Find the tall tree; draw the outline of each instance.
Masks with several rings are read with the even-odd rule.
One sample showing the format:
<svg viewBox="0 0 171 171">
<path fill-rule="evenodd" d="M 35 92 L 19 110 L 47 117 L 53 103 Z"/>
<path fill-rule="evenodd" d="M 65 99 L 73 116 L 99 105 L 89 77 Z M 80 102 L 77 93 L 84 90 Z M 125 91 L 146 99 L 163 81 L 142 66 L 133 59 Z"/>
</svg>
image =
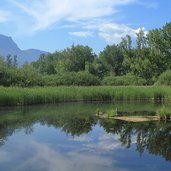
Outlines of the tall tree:
<svg viewBox="0 0 171 171">
<path fill-rule="evenodd" d="M 171 23 L 166 23 L 166 25 L 159 29 L 154 29 L 149 32 L 149 43 L 151 50 L 151 55 L 152 59 L 156 66 L 156 71 L 157 75 L 158 75 L 167 70 L 167 69 L 171 69 Z"/>
<path fill-rule="evenodd" d="M 126 74 L 131 72 L 131 65 L 133 62 L 135 55 L 135 51 L 132 47 L 132 40 L 130 35 L 125 35 L 127 36 L 123 37 L 121 43 L 120 41 L 120 46 L 122 50 L 124 57 L 123 61 L 124 73 Z"/>
<path fill-rule="evenodd" d="M 102 63 L 105 67 L 106 71 L 112 75 L 122 75 L 123 73 L 123 65 L 122 67 L 123 59 L 124 57 L 120 46 L 118 45 L 107 45 L 105 49 L 99 54 L 99 58 Z"/>
<path fill-rule="evenodd" d="M 79 45 L 75 46 L 73 44 L 71 48 L 68 48 L 63 51 L 64 58 L 66 59 L 66 66 L 68 71 L 74 71 L 78 72 L 79 71 L 84 71 L 85 69 L 86 63 L 89 62 L 87 63 L 92 63 L 94 60 L 96 56 L 93 52 L 91 48 L 87 46 Z"/>
</svg>

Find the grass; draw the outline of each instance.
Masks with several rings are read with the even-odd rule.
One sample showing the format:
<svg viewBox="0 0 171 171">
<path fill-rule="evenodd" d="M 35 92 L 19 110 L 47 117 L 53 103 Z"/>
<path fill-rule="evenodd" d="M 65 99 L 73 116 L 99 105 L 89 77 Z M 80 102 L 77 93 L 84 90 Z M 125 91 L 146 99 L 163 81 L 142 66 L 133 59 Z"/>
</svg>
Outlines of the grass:
<svg viewBox="0 0 171 171">
<path fill-rule="evenodd" d="M 157 117 L 158 115 L 160 119 L 166 119 L 164 120 L 169 119 L 171 118 L 171 109 L 167 108 L 169 107 L 164 106 L 158 110 L 157 110 L 156 114 L 157 112 Z"/>
<path fill-rule="evenodd" d="M 103 86 L 81 87 L 74 86 L 68 87 L 63 86 L 65 87 L 60 86 L 62 87 L 35 87 L 31 88 L 11 87 L 8 88 L 4 87 L 0 87 L 0 106 L 7 106 L 28 105 L 37 104 L 54 103 L 63 102 L 86 101 L 128 101 L 128 102 L 132 101 L 136 101 L 163 102 L 171 102 L 171 87 L 155 86 L 138 86 L 140 87 L 132 86 L 121 86 L 117 87 L 107 86 Z"/>
<path fill-rule="evenodd" d="M 110 109 L 112 110 L 108 110 L 106 113 L 108 118 L 116 116 L 117 110 L 115 109 Z"/>
</svg>

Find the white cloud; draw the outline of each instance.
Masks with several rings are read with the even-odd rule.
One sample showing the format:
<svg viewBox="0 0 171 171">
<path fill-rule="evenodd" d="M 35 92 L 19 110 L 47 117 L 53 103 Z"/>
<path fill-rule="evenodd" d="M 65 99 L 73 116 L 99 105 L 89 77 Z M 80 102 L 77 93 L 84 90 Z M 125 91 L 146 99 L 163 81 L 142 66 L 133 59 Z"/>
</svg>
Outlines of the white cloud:
<svg viewBox="0 0 171 171">
<path fill-rule="evenodd" d="M 0 153 L 0 163 L 6 162 L 11 160 L 12 158 L 10 155 L 10 153 L 6 151 L 1 150 Z"/>
<path fill-rule="evenodd" d="M 136 35 L 138 33 L 139 33 L 140 30 L 142 30 L 146 36 L 148 33 L 148 31 L 144 28 L 146 27 L 142 27 L 135 30 Z"/>
<path fill-rule="evenodd" d="M 119 13 L 120 6 L 132 4 L 137 4 L 148 8 L 157 6 L 157 2 L 156 4 L 153 0 L 153 3 L 145 3 L 140 0 L 61 0 L 35 0 L 37 1 L 31 0 L 32 1 L 26 0 L 21 1 L 19 0 L 10 0 L 14 6 L 18 8 L 24 15 L 20 16 L 17 25 L 19 32 L 22 33 L 25 28 L 29 28 L 29 32 L 26 34 L 32 33 L 36 33 L 37 31 L 44 30 L 51 28 L 69 29 L 71 27 L 76 29 L 80 31 L 68 31 L 68 34 L 73 36 L 85 38 L 91 36 L 95 33 L 102 39 L 103 39 L 109 44 L 116 44 L 120 42 L 122 37 L 124 37 L 128 34 L 135 38 L 138 28 L 133 28 L 126 24 L 119 24 L 111 20 L 111 17 L 114 18 L 116 13 Z"/>
<path fill-rule="evenodd" d="M 105 39 L 107 43 L 112 44 L 112 43 L 116 43 L 116 44 L 120 42 L 122 37 L 125 37 L 127 34 L 133 37 L 135 37 L 135 32 L 137 31 L 128 26 L 123 24 L 109 23 L 105 23 L 107 24 L 102 24 L 99 29 L 99 36 L 104 39 Z"/>
<path fill-rule="evenodd" d="M 0 23 L 3 23 L 8 21 L 10 17 L 10 12 L 2 10 L 0 10 Z"/>
<path fill-rule="evenodd" d="M 93 32 L 89 31 L 79 31 L 77 32 L 69 32 L 70 35 L 80 37 L 84 37 L 85 38 L 93 35 Z"/>
<path fill-rule="evenodd" d="M 107 134 L 103 134 L 98 137 L 98 142 L 91 142 L 84 145 L 90 149 L 91 148 L 99 151 L 102 152 L 108 151 L 121 149 L 121 147 L 122 149 L 121 144 L 119 140 L 119 137 L 116 135 L 110 134 L 111 133 Z"/>
<path fill-rule="evenodd" d="M 72 151 L 73 152 L 66 152 L 60 153 L 60 152 L 45 144 L 43 144 L 33 140 L 34 141 L 29 141 L 25 144 L 29 149 L 30 147 L 32 155 L 27 157 L 24 161 L 19 164 L 15 167 L 13 167 L 13 171 L 18 171 L 27 170 L 28 168 L 36 170 L 43 170 L 54 171 L 58 170 L 62 171 L 66 171 L 70 170 L 71 171 L 80 170 L 85 171 L 89 170 L 98 171 L 103 171 L 104 166 L 105 167 L 109 167 L 112 171 L 113 166 L 112 165 L 113 161 L 109 158 L 98 155 L 91 154 L 87 153 L 80 153 Z M 26 152 L 24 151 L 20 151 L 20 153 L 16 153 L 16 158 L 21 156 L 22 152 Z M 21 149 L 24 150 L 24 149 L 25 148 Z"/>
<path fill-rule="evenodd" d="M 146 2 L 142 1 L 137 1 L 138 5 L 145 6 L 146 8 L 157 9 L 159 6 L 159 2 L 155 1 L 150 1 Z"/>
<path fill-rule="evenodd" d="M 27 14 L 27 16 L 31 17 L 34 22 L 34 24 L 32 27 L 32 32 L 45 29 L 51 26 L 64 20 L 66 21 L 70 21 L 75 22 L 81 20 L 86 20 L 90 19 L 103 17 L 110 16 L 118 11 L 117 7 L 121 5 L 124 5 L 132 3 L 136 1 L 137 0 L 61 0 L 41 0 L 33 1 L 23 0 L 22 2 L 17 0 L 11 0 L 11 2 L 26 14 Z"/>
<path fill-rule="evenodd" d="M 108 44 L 114 44 L 112 43 L 118 44 L 121 40 L 121 39 L 127 35 L 129 35 L 133 38 L 135 38 L 137 33 L 139 32 L 140 28 L 134 28 L 133 28 L 128 25 L 124 24 L 120 24 L 112 22 L 108 22 L 102 21 L 104 22 L 98 22 L 87 24 L 82 27 L 85 29 L 92 30 L 96 30 L 100 38 L 104 39 Z M 148 33 L 144 27 L 141 28 L 143 30 L 146 35 Z"/>
</svg>

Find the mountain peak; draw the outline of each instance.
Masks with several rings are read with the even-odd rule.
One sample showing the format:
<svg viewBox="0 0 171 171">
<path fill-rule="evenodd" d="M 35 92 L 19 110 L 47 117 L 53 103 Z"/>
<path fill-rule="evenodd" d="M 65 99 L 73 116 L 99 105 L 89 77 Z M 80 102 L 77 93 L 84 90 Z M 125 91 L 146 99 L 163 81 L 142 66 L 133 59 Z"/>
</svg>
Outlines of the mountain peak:
<svg viewBox="0 0 171 171">
<path fill-rule="evenodd" d="M 12 37 L 8 36 L 7 36 L 0 34 L 0 55 L 4 57 L 6 57 L 8 55 L 13 55 L 11 56 L 17 55 L 17 58 L 18 62 L 20 65 L 25 63 L 26 62 L 30 62 L 38 60 L 38 58 L 39 58 L 41 54 L 45 54 L 49 53 L 41 50 L 35 49 L 21 50 L 18 46 L 13 40 Z"/>
<path fill-rule="evenodd" d="M 12 37 L 10 37 L 0 34 L 0 49 L 4 51 L 7 49 L 10 49 L 9 53 L 10 52 L 15 52 L 16 50 L 20 50 L 17 45 L 12 39 Z M 1 54 L 1 50 L 0 52 Z"/>
</svg>

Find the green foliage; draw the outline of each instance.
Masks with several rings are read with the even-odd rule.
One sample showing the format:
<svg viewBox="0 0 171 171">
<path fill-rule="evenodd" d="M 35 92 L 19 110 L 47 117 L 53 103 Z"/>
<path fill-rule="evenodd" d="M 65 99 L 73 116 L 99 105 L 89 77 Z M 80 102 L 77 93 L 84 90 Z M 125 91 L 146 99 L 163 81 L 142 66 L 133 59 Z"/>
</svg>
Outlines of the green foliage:
<svg viewBox="0 0 171 171">
<path fill-rule="evenodd" d="M 0 85 L 7 86 L 21 86 L 25 87 L 38 86 L 43 86 L 47 85 L 51 86 L 66 85 L 100 85 L 100 80 L 103 79 L 102 84 L 107 85 L 151 85 L 155 83 L 159 85 L 171 85 L 170 72 L 163 73 L 171 68 L 171 23 L 168 23 L 160 29 L 153 29 L 147 34 L 141 29 L 140 29 L 136 39 L 136 46 L 132 47 L 132 40 L 130 35 L 126 35 L 118 45 L 107 45 L 102 52 L 101 51 L 98 57 L 89 46 L 78 45 L 74 45 L 61 51 L 57 51 L 46 55 L 41 55 L 38 61 L 18 67 L 17 64 L 17 56 L 13 57 L 9 55 L 5 58 L 0 57 Z M 109 75 L 114 76 L 116 77 L 110 77 Z"/>
<path fill-rule="evenodd" d="M 50 86 L 54 86 L 65 85 L 69 86 L 74 85 L 84 86 L 99 85 L 100 83 L 100 82 L 99 78 L 89 73 L 85 72 L 65 72 L 62 74 L 58 75 L 54 75 L 46 76 L 42 79 L 44 79 L 44 84 Z"/>
<path fill-rule="evenodd" d="M 59 74 L 63 72 L 63 71 L 72 72 L 84 71 L 85 69 L 86 62 L 92 63 L 93 62 L 96 55 L 93 53 L 91 48 L 87 46 L 79 45 L 75 46 L 73 45 L 69 48 L 65 49 L 62 51 L 61 51 L 46 55 L 47 56 L 43 55 L 41 56 L 38 61 L 33 63 L 33 66 L 38 69 L 38 71 L 42 74 L 49 74 L 47 75 L 54 74 Z"/>
<path fill-rule="evenodd" d="M 110 117 L 114 117 L 115 116 L 117 111 L 115 110 L 117 109 L 110 109 L 112 110 L 108 110 L 106 113 L 108 118 L 109 117 L 110 119 Z"/>
<path fill-rule="evenodd" d="M 97 56 L 93 53 L 91 48 L 87 46 L 80 45 L 74 46 L 74 45 L 70 48 L 68 48 L 63 51 L 63 53 L 66 59 L 66 65 L 67 71 L 73 71 L 77 72 L 80 71 L 84 71 L 85 69 L 86 62 L 92 63 L 93 62 L 95 57 Z"/>
<path fill-rule="evenodd" d="M 1 57 L 0 58 L 0 85 L 6 86 L 15 85 L 18 79 L 18 75 L 17 62 L 17 58 L 15 55 L 13 58 L 9 55 L 5 58 L 7 59 L 5 59 Z"/>
<path fill-rule="evenodd" d="M 171 117 L 171 110 L 168 108 L 164 106 L 162 108 L 158 109 L 156 113 L 160 118 L 161 119 L 167 119 Z"/>
<path fill-rule="evenodd" d="M 146 80 L 142 78 L 134 76 L 128 75 L 124 76 L 110 76 L 104 77 L 103 81 L 102 79 L 102 84 L 105 85 L 109 85 L 120 86 L 124 85 L 122 86 L 131 85 L 146 85 Z"/>
<path fill-rule="evenodd" d="M 75 80 L 74 78 L 75 82 L 75 85 L 83 85 L 81 86 L 85 85 L 84 86 L 96 85 L 100 85 L 100 81 L 99 78 L 89 73 L 83 72 L 78 72 L 76 75 Z"/>
<path fill-rule="evenodd" d="M 169 69 L 171 69 L 171 50 L 170 52 L 171 46 L 171 27 L 171 23 L 166 23 L 162 28 L 158 29 L 154 29 L 149 32 L 148 37 L 149 41 L 149 45 L 151 49 L 151 61 L 154 63 L 155 67 L 153 71 L 155 72 L 157 77 L 158 76 L 165 71 Z"/>
<path fill-rule="evenodd" d="M 123 73 L 123 68 L 122 64 L 123 60 L 124 57 L 121 49 L 120 46 L 114 45 L 110 45 L 112 46 L 107 45 L 105 49 L 99 54 L 99 58 L 102 63 L 104 66 L 107 72 L 112 74 L 113 75 L 122 75 Z"/>
<path fill-rule="evenodd" d="M 31 64 L 25 64 L 19 71 L 19 82 L 17 84 L 23 87 L 39 86 L 42 86 L 43 84 L 42 77 L 37 71 Z"/>
<path fill-rule="evenodd" d="M 52 74 L 56 74 L 56 70 L 55 69 L 56 65 L 60 52 L 58 53 L 50 54 L 50 53 L 46 55 L 44 55 L 44 54 L 40 56 L 39 60 L 36 62 L 34 62 L 32 63 L 34 68 L 36 68 L 36 69 L 39 73 L 44 75 L 48 74 L 48 75 Z"/>
<path fill-rule="evenodd" d="M 160 75 L 156 83 L 156 85 L 164 85 L 171 86 L 171 70 L 168 70 L 166 71 Z"/>
<path fill-rule="evenodd" d="M 27 88 L 11 87 L 7 88 L 3 87 L 0 87 L 0 106 L 9 105 L 29 105 L 33 104 L 52 103 L 64 102 L 69 101 L 67 102 L 80 101 L 127 101 L 125 102 L 134 101 L 148 101 L 155 102 L 154 99 L 160 97 L 158 96 L 162 97 L 163 101 L 171 102 L 171 88 L 169 87 L 144 87 L 146 86 L 138 87 L 129 86 L 125 87 L 119 87 L 101 86 L 81 87 L 75 86 L 63 87 L 59 86 L 61 87 L 41 87 Z"/>
</svg>

